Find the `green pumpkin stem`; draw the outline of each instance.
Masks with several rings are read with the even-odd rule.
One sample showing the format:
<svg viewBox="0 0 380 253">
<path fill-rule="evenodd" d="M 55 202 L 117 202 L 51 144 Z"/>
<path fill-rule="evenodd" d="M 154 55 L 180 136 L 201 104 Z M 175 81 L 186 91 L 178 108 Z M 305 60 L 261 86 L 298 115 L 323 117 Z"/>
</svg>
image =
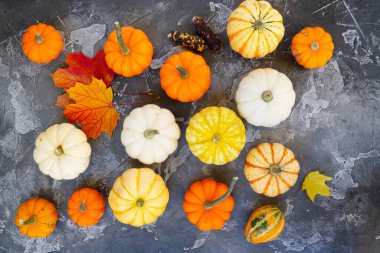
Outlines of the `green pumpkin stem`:
<svg viewBox="0 0 380 253">
<path fill-rule="evenodd" d="M 42 44 L 44 40 L 42 36 L 41 32 L 36 32 L 35 35 L 35 42 L 38 44 Z"/>
<path fill-rule="evenodd" d="M 79 208 L 80 212 L 82 212 L 82 213 L 86 212 L 87 209 L 85 201 L 82 201 L 82 202 Z"/>
<path fill-rule="evenodd" d="M 36 215 L 31 216 L 28 220 L 24 221 L 20 220 L 20 224 L 25 225 L 33 225 L 37 223 L 37 219 Z"/>
<path fill-rule="evenodd" d="M 124 55 L 128 55 L 130 52 L 130 48 L 126 45 L 124 44 L 122 36 L 121 31 L 120 23 L 118 22 L 113 23 L 115 24 L 116 31 L 118 43 L 121 49 L 122 54 Z"/>
<path fill-rule="evenodd" d="M 270 175 L 275 176 L 276 176 L 282 172 L 282 167 L 278 165 L 274 164 L 275 165 L 270 165 L 269 167 L 269 171 Z"/>
<path fill-rule="evenodd" d="M 156 134 L 159 134 L 159 131 L 154 129 L 148 129 L 143 132 L 145 133 L 143 133 L 145 138 L 148 139 L 153 139 Z"/>
<path fill-rule="evenodd" d="M 317 51 L 319 48 L 320 47 L 318 42 L 314 41 L 313 41 L 310 46 L 313 51 Z"/>
<path fill-rule="evenodd" d="M 178 65 L 177 64 L 176 69 L 179 71 L 181 78 L 185 79 L 187 78 L 189 74 L 187 70 L 182 67 Z"/>
<path fill-rule="evenodd" d="M 263 92 L 261 97 L 264 102 L 269 103 L 272 99 L 273 101 L 273 95 L 271 91 L 269 90 L 267 90 Z"/>
<path fill-rule="evenodd" d="M 211 202 L 205 202 L 204 204 L 204 208 L 206 209 L 210 209 L 214 206 L 220 203 L 226 199 L 231 193 L 233 190 L 238 179 L 238 177 L 233 177 L 231 183 L 227 192 L 217 199 Z"/>
</svg>

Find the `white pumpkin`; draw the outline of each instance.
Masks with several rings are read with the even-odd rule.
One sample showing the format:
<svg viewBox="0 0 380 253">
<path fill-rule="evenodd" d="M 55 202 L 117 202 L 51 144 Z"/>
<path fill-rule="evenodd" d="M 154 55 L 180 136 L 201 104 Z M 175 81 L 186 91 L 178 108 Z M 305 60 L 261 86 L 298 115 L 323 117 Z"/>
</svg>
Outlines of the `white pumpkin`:
<svg viewBox="0 0 380 253">
<path fill-rule="evenodd" d="M 83 131 L 82 131 L 71 124 L 64 123 L 62 124 L 57 124 L 50 127 L 38 136 L 35 143 L 36 146 L 33 153 L 34 159 L 39 166 L 40 171 L 45 174 L 48 175 L 57 180 L 66 179 L 74 179 L 87 169 L 90 161 L 91 147 L 87 141 L 87 138 Z"/>
<path fill-rule="evenodd" d="M 145 164 L 160 163 L 167 159 L 168 156 L 175 151 L 178 145 L 178 140 L 180 136 L 180 127 L 176 124 L 174 115 L 168 110 L 152 104 L 149 104 L 142 107 L 135 108 L 125 119 L 123 125 L 123 129 L 121 135 L 121 139 L 122 143 L 125 147 L 127 154 L 131 157 L 136 159 Z"/>
<path fill-rule="evenodd" d="M 239 114 L 251 124 L 257 126 L 272 127 L 277 125 L 288 117 L 290 114 L 295 102 L 295 94 L 292 83 L 286 75 L 271 68 L 267 68 L 263 69 L 257 69 L 252 71 L 242 79 L 237 90 L 235 98 Z"/>
</svg>

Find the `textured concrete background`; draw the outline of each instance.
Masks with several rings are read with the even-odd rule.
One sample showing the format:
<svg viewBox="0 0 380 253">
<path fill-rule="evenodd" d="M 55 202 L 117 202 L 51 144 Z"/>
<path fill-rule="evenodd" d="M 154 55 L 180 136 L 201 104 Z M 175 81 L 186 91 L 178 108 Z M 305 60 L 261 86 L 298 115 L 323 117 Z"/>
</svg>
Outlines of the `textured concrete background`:
<svg viewBox="0 0 380 253">
<path fill-rule="evenodd" d="M 283 14 L 286 33 L 277 50 L 263 59 L 247 61 L 230 50 L 225 31 L 228 14 L 241 2 L 232 0 L 196 1 L 169 0 L 165 1 L 132 0 L 100 1 L 7 1 L 0 2 L 0 238 L 0 252 L 183 252 L 380 252 L 380 183 L 380 31 L 380 2 L 376 0 L 269 0 L 271 4 Z M 171 110 L 176 116 L 182 132 L 178 149 L 166 162 L 152 166 L 165 179 L 171 194 L 166 212 L 154 224 L 138 228 L 124 225 L 115 220 L 109 207 L 99 225 L 87 228 L 79 228 L 70 221 L 66 211 L 68 198 L 75 189 L 86 186 L 95 187 L 107 197 L 115 179 L 127 168 L 142 166 L 139 162 L 128 158 L 120 141 L 121 121 L 112 139 L 105 135 L 90 141 L 93 150 L 91 164 L 85 173 L 72 181 L 55 181 L 40 172 L 32 157 L 35 137 L 52 124 L 65 122 L 62 110 L 53 106 L 56 96 L 62 91 L 54 87 L 50 74 L 58 67 L 64 67 L 65 53 L 81 50 L 89 56 L 102 46 L 115 20 L 144 30 L 154 45 L 154 60 L 151 66 L 143 75 L 129 79 L 116 77 L 112 85 L 115 90 L 144 91 L 150 89 L 163 97 L 156 103 Z M 257 67 L 272 67 L 288 75 L 292 81 L 297 95 L 294 109 L 290 117 L 276 128 L 262 128 L 246 125 L 248 141 L 238 160 L 223 166 L 204 165 L 190 153 L 184 137 L 184 131 L 192 114 L 209 105 L 226 106 L 236 111 L 234 96 L 238 83 L 247 72 Z M 195 14 L 204 17 L 215 31 L 220 34 L 226 46 L 220 54 L 214 54 L 208 50 L 202 53 L 212 70 L 212 84 L 208 93 L 199 102 L 184 104 L 167 99 L 159 83 L 159 68 L 169 55 L 181 50 L 165 37 L 172 28 L 192 33 L 191 19 Z M 253 193 L 243 173 L 245 155 L 254 146 L 265 141 L 280 142 L 293 150 L 300 161 L 301 171 L 296 185 L 284 195 L 274 198 L 269 198 Z M 240 177 L 233 195 L 236 205 L 231 218 L 221 231 L 201 232 L 188 222 L 182 208 L 183 194 L 192 181 L 210 176 L 229 184 L 232 174 Z M 296 64 L 289 52 L 291 38 L 304 26 L 322 26 L 331 33 L 335 44 L 335 55 L 323 69 L 305 70 Z M 54 202 L 59 209 L 59 220 L 56 230 L 46 239 L 29 239 L 20 234 L 12 222 L 18 205 L 31 197 L 44 197 Z M 21 52 L 21 36 L 28 25 L 45 21 L 63 32 L 65 36 L 65 52 L 56 60 L 46 65 L 34 65 Z M 287 224 L 281 236 L 273 242 L 262 245 L 252 245 L 244 241 L 243 231 L 247 218 L 254 209 L 266 203 L 278 204 L 286 214 Z M 317 197 L 315 204 L 311 203 L 304 192 L 300 190 L 304 176 L 313 169 L 335 178 L 329 183 L 334 196 L 327 198 Z M 115 96 L 116 102 L 134 101 L 137 97 Z M 123 120 L 132 108 L 118 108 Z"/>
</svg>

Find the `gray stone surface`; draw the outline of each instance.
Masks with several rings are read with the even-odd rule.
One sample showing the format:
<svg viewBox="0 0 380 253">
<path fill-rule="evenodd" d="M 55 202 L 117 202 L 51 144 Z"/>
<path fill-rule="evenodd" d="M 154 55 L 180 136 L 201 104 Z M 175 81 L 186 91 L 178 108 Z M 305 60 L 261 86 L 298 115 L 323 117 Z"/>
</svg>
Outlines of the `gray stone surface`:
<svg viewBox="0 0 380 253">
<path fill-rule="evenodd" d="M 199 1 L 168 0 L 164 1 L 132 0 L 104 1 L 8 1 L 0 2 L 0 252 L 192 252 L 380 252 L 380 183 L 380 31 L 380 2 L 372 0 L 283 0 L 270 0 L 271 4 L 283 14 L 287 33 L 277 50 L 263 59 L 245 60 L 233 52 L 228 45 L 225 29 L 228 15 L 239 3 L 231 0 Z M 129 78 L 116 77 L 112 85 L 115 90 L 143 91 L 150 89 L 163 97 L 156 103 L 171 110 L 178 119 L 182 132 L 178 149 L 165 163 L 152 165 L 154 169 L 163 176 L 170 191 L 170 200 L 166 212 L 154 224 L 138 228 L 124 225 L 115 220 L 109 207 L 100 224 L 87 228 L 79 228 L 70 221 L 66 211 L 68 198 L 74 190 L 84 186 L 96 187 L 107 197 L 116 177 L 128 168 L 143 166 L 127 156 L 120 141 L 121 122 L 117 127 L 114 135 L 111 139 L 104 135 L 90 142 L 93 149 L 91 164 L 84 174 L 72 181 L 55 181 L 40 172 L 32 157 L 34 141 L 38 134 L 52 124 L 65 122 L 62 110 L 53 106 L 56 97 L 61 91 L 54 87 L 50 74 L 58 67 L 64 67 L 64 54 L 49 64 L 37 65 L 30 62 L 21 52 L 21 35 L 29 25 L 38 21 L 54 25 L 65 34 L 65 53 L 81 50 L 90 54 L 102 46 L 115 20 L 144 30 L 154 44 L 154 60 L 151 67 L 140 76 Z M 263 128 L 246 125 L 248 141 L 238 160 L 223 166 L 204 165 L 190 153 L 184 137 L 184 131 L 192 114 L 209 105 L 226 106 L 236 111 L 234 96 L 238 84 L 244 74 L 257 67 L 272 67 L 288 75 L 294 85 L 297 97 L 292 114 L 286 121 L 274 128 Z M 222 53 L 214 54 L 208 50 L 202 53 L 212 70 L 212 84 L 208 93 L 196 103 L 178 103 L 167 98 L 159 85 L 159 68 L 168 56 L 181 50 L 165 37 L 172 28 L 192 33 L 191 18 L 195 15 L 205 17 L 212 28 L 219 33 L 226 45 Z M 260 196 L 251 190 L 243 174 L 245 154 L 253 147 L 263 141 L 281 142 L 293 150 L 301 162 L 301 173 L 296 185 L 284 195 L 274 198 Z M 188 222 L 182 208 L 183 194 L 192 181 L 209 176 L 228 183 L 233 174 L 241 177 L 233 194 L 236 204 L 232 217 L 221 231 L 201 232 Z M 291 38 L 304 26 L 322 26 L 331 33 L 335 44 L 335 53 L 330 62 L 322 69 L 306 70 L 296 64 L 289 52 Z M 31 197 L 44 197 L 53 201 L 59 209 L 59 220 L 56 230 L 47 239 L 28 239 L 19 233 L 13 222 L 16 206 Z M 271 243 L 255 246 L 244 241 L 243 232 L 246 221 L 252 210 L 266 203 L 278 204 L 286 213 L 287 225 L 280 237 Z M 333 192 L 333 197 L 318 197 L 313 205 L 301 189 L 302 179 L 314 169 L 334 178 L 329 184 Z M 131 101 L 138 98 L 115 96 L 117 102 Z M 132 108 L 118 108 L 123 120 Z"/>
</svg>

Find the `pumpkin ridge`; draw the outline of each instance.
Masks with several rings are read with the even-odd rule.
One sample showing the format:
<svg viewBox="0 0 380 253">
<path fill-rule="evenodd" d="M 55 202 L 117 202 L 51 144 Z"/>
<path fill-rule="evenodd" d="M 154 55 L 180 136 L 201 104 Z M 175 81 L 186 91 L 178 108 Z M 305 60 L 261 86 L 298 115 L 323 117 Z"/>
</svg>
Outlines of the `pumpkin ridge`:
<svg viewBox="0 0 380 253">
<path fill-rule="evenodd" d="M 296 160 L 294 156 L 293 158 L 292 158 L 286 162 L 281 166 L 285 167 L 287 165 L 291 164 L 292 163 Z"/>
<path fill-rule="evenodd" d="M 271 164 L 267 159 L 262 151 L 260 147 L 260 146 L 259 144 L 256 148 L 256 149 L 263 159 L 267 164 Z"/>
<path fill-rule="evenodd" d="M 292 186 L 285 180 L 285 178 L 284 180 L 280 174 L 276 176 L 289 188 Z"/>
<path fill-rule="evenodd" d="M 268 189 L 269 185 L 272 180 L 272 176 L 270 175 L 268 180 L 266 184 L 262 193 L 263 194 L 265 194 Z"/>
<path fill-rule="evenodd" d="M 256 20 L 255 16 L 254 16 L 248 6 L 245 5 L 244 2 L 242 3 L 238 6 L 238 8 L 242 8 L 243 9 L 247 12 L 248 12 L 248 14 L 254 18 Z"/>
<path fill-rule="evenodd" d="M 230 17 L 228 21 L 229 22 L 237 21 L 242 22 L 252 23 L 251 22 L 251 21 L 243 19 L 236 17 Z"/>
<path fill-rule="evenodd" d="M 167 190 L 164 186 L 163 189 L 158 195 L 153 198 L 147 198 L 149 197 L 145 198 L 145 202 L 152 201 L 158 199 L 158 198 L 163 196 L 161 195 Z M 147 205 L 149 205 L 149 203 L 144 203 Z"/>
<path fill-rule="evenodd" d="M 150 195 L 149 194 L 157 180 L 158 176 L 157 178 L 157 174 L 155 174 L 155 176 L 151 183 L 150 184 L 150 185 L 145 195 L 147 195 L 143 198 L 147 198 L 145 197 Z"/>
<path fill-rule="evenodd" d="M 252 184 L 259 181 L 269 175 L 270 173 L 269 172 L 259 177 L 252 180 L 249 180 L 249 183 Z"/>
<path fill-rule="evenodd" d="M 277 163 L 277 164 L 281 164 L 281 163 L 287 152 L 287 147 L 286 149 L 284 145 L 283 147 L 283 151 L 282 155 L 280 159 Z"/>
<path fill-rule="evenodd" d="M 276 177 L 274 177 L 276 181 L 277 190 L 277 194 L 280 195 L 281 193 L 280 187 L 278 182 L 278 178 Z"/>
<path fill-rule="evenodd" d="M 249 29 L 252 29 L 252 27 L 245 27 L 247 28 L 243 28 L 237 31 L 232 34 L 228 35 L 229 39 L 230 40 L 232 41 L 239 33 Z M 251 32 L 252 34 L 252 31 Z"/>
<path fill-rule="evenodd" d="M 245 40 L 242 45 L 239 49 L 239 50 L 236 51 L 240 54 L 241 54 L 243 53 L 248 43 L 251 39 L 253 34 L 255 33 L 253 32 L 251 32 L 247 38 Z"/>
<path fill-rule="evenodd" d="M 293 172 L 285 170 L 282 170 L 282 172 L 290 174 L 298 175 L 298 173 L 297 172 Z"/>
<path fill-rule="evenodd" d="M 264 170 L 268 170 L 268 168 L 266 167 L 255 165 L 247 161 L 246 161 L 245 165 L 250 168 L 256 168 Z"/>
<path fill-rule="evenodd" d="M 133 205 L 129 207 L 124 210 L 120 211 L 114 211 L 114 210 L 112 211 L 116 214 L 120 214 L 121 215 L 126 212 L 128 212 L 134 208 L 136 208 L 136 206 L 133 206 Z"/>
<path fill-rule="evenodd" d="M 272 160 L 272 164 L 276 163 L 274 161 L 274 154 L 273 143 L 270 143 L 269 145 L 270 147 Z"/>
</svg>

